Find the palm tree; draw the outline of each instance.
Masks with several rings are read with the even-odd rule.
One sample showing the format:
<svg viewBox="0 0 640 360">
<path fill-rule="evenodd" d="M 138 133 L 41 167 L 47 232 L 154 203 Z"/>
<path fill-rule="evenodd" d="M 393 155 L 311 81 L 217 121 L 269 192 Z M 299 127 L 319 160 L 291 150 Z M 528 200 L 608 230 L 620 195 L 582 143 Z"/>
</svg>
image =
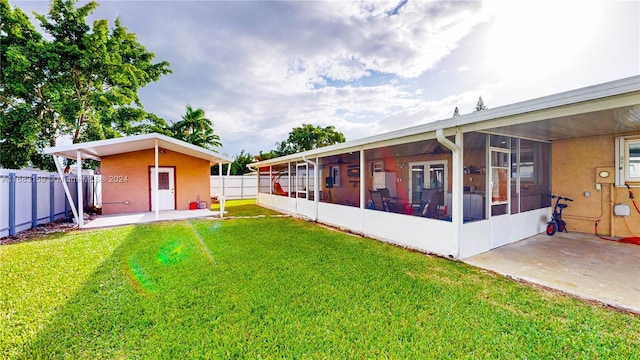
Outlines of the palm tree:
<svg viewBox="0 0 640 360">
<path fill-rule="evenodd" d="M 186 107 L 186 113 L 182 116 L 182 120 L 174 123 L 171 129 L 175 138 L 185 141 L 192 144 L 212 150 L 221 146 L 220 137 L 213 132 L 212 123 L 209 119 L 205 117 L 205 113 L 203 109 L 199 108 L 194 110 L 189 103 Z"/>
</svg>

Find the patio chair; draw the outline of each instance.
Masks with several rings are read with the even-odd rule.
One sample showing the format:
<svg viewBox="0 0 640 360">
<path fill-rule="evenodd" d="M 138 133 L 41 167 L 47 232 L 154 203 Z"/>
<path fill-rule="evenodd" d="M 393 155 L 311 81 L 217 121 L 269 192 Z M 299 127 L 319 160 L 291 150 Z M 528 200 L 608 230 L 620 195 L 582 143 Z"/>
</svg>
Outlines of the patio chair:
<svg viewBox="0 0 640 360">
<path fill-rule="evenodd" d="M 379 191 L 384 201 L 387 201 L 396 202 L 396 198 L 395 197 L 391 197 L 390 192 L 388 188 L 378 188 L 377 191 Z"/>
<path fill-rule="evenodd" d="M 444 205 L 444 192 L 440 189 L 433 189 L 431 190 L 425 190 L 422 195 L 421 201 L 421 205 L 418 214 L 421 216 L 431 218 L 438 218 L 438 206 Z"/>
<path fill-rule="evenodd" d="M 390 212 L 397 212 L 397 210 L 395 204 L 384 200 L 380 192 L 381 191 L 373 190 L 369 190 L 372 202 L 373 202 L 375 211 L 376 210 L 378 210 Z"/>
</svg>

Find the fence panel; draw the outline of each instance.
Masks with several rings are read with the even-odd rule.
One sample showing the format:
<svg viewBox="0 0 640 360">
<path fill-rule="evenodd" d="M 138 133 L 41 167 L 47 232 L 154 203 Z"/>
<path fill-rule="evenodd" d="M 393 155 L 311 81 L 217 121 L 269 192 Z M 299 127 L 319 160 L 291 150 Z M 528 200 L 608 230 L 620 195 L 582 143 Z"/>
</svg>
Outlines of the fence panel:
<svg viewBox="0 0 640 360">
<path fill-rule="evenodd" d="M 19 170 L 0 169 L 0 237 L 10 236 L 29 229 L 35 226 L 48 223 L 63 218 L 67 218 L 70 214 L 70 208 L 65 195 L 62 182 L 57 174 L 46 172 Z M 100 202 L 99 198 L 94 197 L 94 188 L 93 175 L 83 175 L 85 206 Z M 77 205 L 77 178 L 74 174 L 66 177 L 74 201 Z M 96 193 L 100 188 L 101 183 L 95 183 Z"/>
<path fill-rule="evenodd" d="M 251 199 L 257 197 L 257 176 L 230 176 L 228 178 L 223 176 L 222 181 L 223 186 L 226 185 L 226 199 Z M 211 176 L 210 183 L 210 191 L 211 197 L 220 197 L 220 176 Z"/>
</svg>

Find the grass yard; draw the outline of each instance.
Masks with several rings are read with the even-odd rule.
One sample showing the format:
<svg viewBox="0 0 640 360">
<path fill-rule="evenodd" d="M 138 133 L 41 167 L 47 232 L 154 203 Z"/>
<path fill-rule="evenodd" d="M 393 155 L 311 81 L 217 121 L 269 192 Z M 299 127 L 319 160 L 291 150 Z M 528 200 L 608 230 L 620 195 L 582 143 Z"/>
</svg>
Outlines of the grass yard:
<svg viewBox="0 0 640 360">
<path fill-rule="evenodd" d="M 279 213 L 275 211 L 257 206 L 255 205 L 257 200 L 253 199 L 245 199 L 243 200 L 230 200 L 226 202 L 225 208 L 226 216 L 244 217 L 251 216 L 261 216 L 278 215 Z M 212 204 L 210 209 L 213 211 L 220 211 L 220 204 L 216 203 Z"/>
<path fill-rule="evenodd" d="M 640 318 L 550 292 L 534 289 L 459 263 L 415 253 L 372 240 L 355 237 L 292 218 L 264 218 L 182 221 L 51 235 L 39 241 L 0 246 L 0 358 L 153 358 L 294 358 L 311 359 L 368 358 L 421 359 L 428 358 L 586 358 L 636 359 L 640 353 Z M 268 213 L 250 204 L 229 204 L 230 215 L 237 211 L 257 215 Z"/>
</svg>

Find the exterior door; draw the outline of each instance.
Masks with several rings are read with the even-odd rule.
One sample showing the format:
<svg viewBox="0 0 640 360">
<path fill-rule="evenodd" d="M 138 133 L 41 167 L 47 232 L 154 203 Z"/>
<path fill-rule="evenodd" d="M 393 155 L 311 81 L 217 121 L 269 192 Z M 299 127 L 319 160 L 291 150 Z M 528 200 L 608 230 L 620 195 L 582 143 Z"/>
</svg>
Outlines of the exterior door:
<svg viewBox="0 0 640 360">
<path fill-rule="evenodd" d="M 491 149 L 490 156 L 491 161 L 489 187 L 490 193 L 491 215 L 494 216 L 501 215 L 509 213 L 509 205 L 510 195 L 509 197 L 510 183 L 509 175 L 510 167 L 510 158 L 511 158 L 509 150 L 497 149 Z"/>
<path fill-rule="evenodd" d="M 159 167 L 158 172 L 159 210 L 175 210 L 175 168 L 165 167 Z M 150 195 L 151 199 L 151 211 L 156 211 L 156 203 L 155 191 L 156 187 L 155 180 L 155 169 L 153 166 L 150 170 L 150 177 L 151 191 Z"/>
<path fill-rule="evenodd" d="M 409 195 L 411 203 L 416 204 L 420 203 L 423 191 L 429 189 L 439 189 L 446 194 L 447 190 L 447 161 L 439 160 L 441 161 L 434 161 L 410 163 L 410 191 Z"/>
<path fill-rule="evenodd" d="M 303 199 L 307 199 L 308 189 L 307 163 L 300 163 L 295 167 L 297 167 L 296 176 L 296 194 L 297 198 Z"/>
</svg>

